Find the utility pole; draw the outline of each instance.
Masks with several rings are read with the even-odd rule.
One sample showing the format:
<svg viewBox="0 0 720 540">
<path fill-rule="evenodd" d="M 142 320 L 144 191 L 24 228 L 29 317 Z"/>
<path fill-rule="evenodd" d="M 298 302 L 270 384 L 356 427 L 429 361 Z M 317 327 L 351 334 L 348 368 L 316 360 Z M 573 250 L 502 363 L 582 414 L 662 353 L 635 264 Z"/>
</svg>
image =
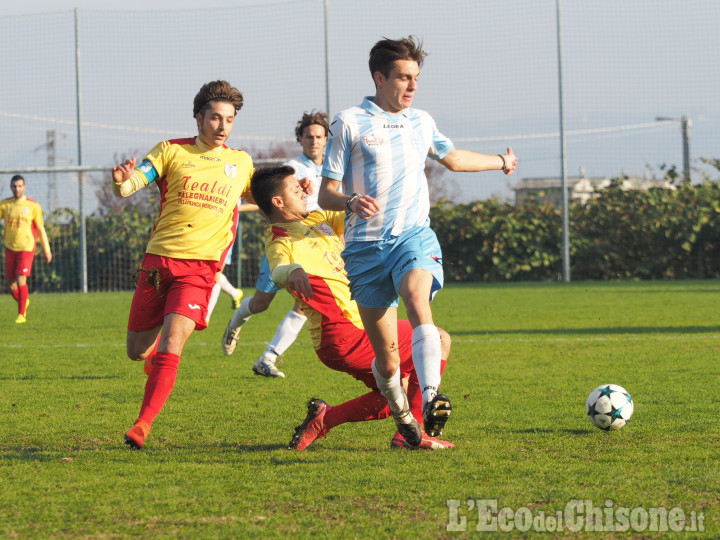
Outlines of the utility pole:
<svg viewBox="0 0 720 540">
<path fill-rule="evenodd" d="M 690 156 L 689 141 L 692 122 L 687 116 L 682 116 L 680 120 L 682 138 L 683 140 L 683 157 L 684 177 L 685 183 L 690 183 L 691 180 L 690 175 Z"/>
<path fill-rule="evenodd" d="M 690 147 L 689 143 L 692 124 L 692 120 L 684 115 L 680 118 L 661 116 L 656 117 L 656 121 L 663 122 L 672 122 L 679 123 L 682 137 L 683 155 L 683 181 L 687 183 L 691 183 L 690 164 Z"/>
<path fill-rule="evenodd" d="M 58 208 L 57 179 L 55 169 L 57 165 L 57 146 L 58 134 L 56 130 L 46 130 L 46 143 L 35 148 L 35 152 L 45 148 L 46 152 L 46 161 L 48 170 L 47 193 L 47 200 L 48 212 Z M 64 137 L 64 133 L 59 135 Z"/>
</svg>

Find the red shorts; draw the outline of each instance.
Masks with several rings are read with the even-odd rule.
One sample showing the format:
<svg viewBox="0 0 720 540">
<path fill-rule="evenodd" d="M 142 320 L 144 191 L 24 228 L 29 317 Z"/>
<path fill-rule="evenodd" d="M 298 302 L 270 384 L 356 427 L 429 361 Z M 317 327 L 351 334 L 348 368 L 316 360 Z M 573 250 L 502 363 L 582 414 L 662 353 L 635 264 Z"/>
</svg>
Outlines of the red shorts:
<svg viewBox="0 0 720 540">
<path fill-rule="evenodd" d="M 321 346 L 316 352 L 320 360 L 328 367 L 334 370 L 348 373 L 371 389 L 378 389 L 371 367 L 375 354 L 365 331 L 358 328 L 348 321 L 333 324 L 331 328 L 323 328 Z M 413 330 L 409 321 L 405 320 L 398 320 L 398 329 L 401 379 L 415 372 L 412 357 L 412 336 Z"/>
<path fill-rule="evenodd" d="M 146 331 L 162 326 L 165 315 L 173 313 L 184 315 L 196 323 L 195 329 L 202 330 L 207 327 L 206 321 L 208 302 L 219 266 L 217 261 L 177 259 L 146 253 L 142 262 L 142 270 L 138 277 L 138 281 L 131 305 L 128 327 L 129 331 Z M 153 274 L 157 275 L 157 286 L 151 281 Z"/>
<path fill-rule="evenodd" d="M 34 259 L 34 251 L 13 251 L 6 248 L 5 250 L 6 262 L 6 273 L 7 281 L 14 281 L 16 277 L 21 275 L 26 276 L 30 275 Z"/>
</svg>

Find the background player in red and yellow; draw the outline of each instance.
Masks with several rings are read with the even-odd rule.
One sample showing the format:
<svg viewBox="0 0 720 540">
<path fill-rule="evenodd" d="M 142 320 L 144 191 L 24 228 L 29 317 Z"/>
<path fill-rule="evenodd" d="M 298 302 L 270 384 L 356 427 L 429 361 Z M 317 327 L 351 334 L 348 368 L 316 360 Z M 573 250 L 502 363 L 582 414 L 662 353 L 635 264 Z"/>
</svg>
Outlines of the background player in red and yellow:
<svg viewBox="0 0 720 540">
<path fill-rule="evenodd" d="M 6 260 L 6 275 L 11 294 L 18 304 L 18 315 L 15 323 L 26 323 L 26 310 L 29 303 L 29 293 L 27 283 L 27 279 L 31 272 L 38 235 L 43 248 L 45 261 L 49 264 L 52 260 L 52 254 L 48 238 L 44 226 L 42 210 L 39 203 L 25 196 L 26 185 L 23 176 L 16 175 L 11 178 L 10 187 L 14 196 L 0 201 L 0 220 L 4 220 L 4 240 Z"/>
<path fill-rule="evenodd" d="M 273 280 L 278 286 L 287 288 L 299 301 L 308 318 L 308 328 L 319 359 L 331 369 L 348 373 L 372 390 L 345 403 L 332 407 L 317 397 L 310 400 L 306 419 L 297 429 L 290 444 L 291 449 L 302 450 L 336 426 L 344 423 L 386 418 L 390 416 L 389 404 L 377 388 L 372 369 L 374 353 L 360 317 L 357 305 L 350 297 L 349 284 L 341 255 L 343 247 L 344 213 L 319 210 L 308 213 L 305 195 L 294 176 L 291 166 L 258 169 L 253 176 L 251 188 L 254 200 L 272 224 L 266 246 L 266 254 Z M 398 327 L 401 377 L 406 381 L 410 409 L 417 419 L 422 418 L 422 395 L 412 361 L 412 329 L 409 321 L 399 320 Z M 445 449 L 454 445 L 423 434 L 420 448 Z M 450 351 L 450 336 L 440 329 L 442 339 L 443 369 Z M 390 442 L 393 447 L 411 447 L 398 431 Z"/>
<path fill-rule="evenodd" d="M 137 287 L 131 304 L 127 337 L 127 355 L 134 360 L 145 360 L 148 377 L 139 416 L 125 436 L 125 442 L 135 449 L 143 447 L 153 421 L 164 405 L 174 386 L 181 354 L 185 343 L 193 331 L 206 329 L 207 306 L 217 272 L 221 270 L 227 253 L 235 238 L 238 216 L 237 203 L 241 196 L 250 197 L 249 186 L 253 169 L 252 160 L 246 152 L 226 147 L 225 142 L 231 133 L 236 114 L 243 104 L 242 93 L 225 81 L 214 81 L 204 85 L 194 98 L 193 113 L 198 129 L 198 137 L 163 141 L 156 145 L 137 168 L 134 158 L 113 168 L 113 192 L 119 196 L 126 196 L 154 182 L 161 193 L 160 214 L 154 225 L 138 275 Z"/>
</svg>

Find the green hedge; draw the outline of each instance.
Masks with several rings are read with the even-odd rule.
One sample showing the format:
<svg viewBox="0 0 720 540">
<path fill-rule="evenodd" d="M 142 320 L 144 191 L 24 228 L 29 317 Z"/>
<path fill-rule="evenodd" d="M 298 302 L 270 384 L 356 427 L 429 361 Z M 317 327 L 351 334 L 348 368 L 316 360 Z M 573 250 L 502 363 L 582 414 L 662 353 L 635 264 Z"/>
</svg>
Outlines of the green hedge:
<svg viewBox="0 0 720 540">
<path fill-rule="evenodd" d="M 571 279 L 578 280 L 713 278 L 720 276 L 720 187 L 717 183 L 706 182 L 698 185 L 683 185 L 674 190 L 623 191 L 615 184 L 600 193 L 598 197 L 584 205 L 571 205 L 570 226 Z M 492 200 L 467 204 L 455 204 L 442 199 L 431 208 L 431 227 L 436 231 L 443 250 L 443 260 L 447 282 L 560 280 L 562 276 L 561 210 L 553 206 L 531 201 L 518 207 Z M 92 291 L 131 289 L 131 275 L 143 254 L 155 217 L 151 209 L 129 205 L 119 209 L 104 210 L 87 218 L 88 289 Z M 30 282 L 32 291 L 80 291 L 79 222 L 76 210 L 61 209 L 46 217 L 46 227 L 54 255 L 54 263 L 47 266 L 38 254 Z M 264 224 L 258 213 L 243 213 L 241 217 L 241 241 L 242 287 L 253 287 L 264 245 Z M 234 283 L 237 272 L 236 260 L 225 271 Z M 0 263 L 4 268 L 4 249 L 0 255 Z"/>
<path fill-rule="evenodd" d="M 615 184 L 584 205 L 571 205 L 569 234 L 570 242 L 571 278 L 575 280 L 709 278 L 720 276 L 720 221 L 720 188 L 717 183 L 707 182 L 697 185 L 683 185 L 674 190 L 660 189 L 623 191 Z M 447 281 L 558 280 L 562 273 L 562 222 L 560 208 L 532 201 L 519 207 L 490 201 L 461 205 L 440 201 L 431 210 L 431 226 L 436 230 L 442 247 Z"/>
</svg>

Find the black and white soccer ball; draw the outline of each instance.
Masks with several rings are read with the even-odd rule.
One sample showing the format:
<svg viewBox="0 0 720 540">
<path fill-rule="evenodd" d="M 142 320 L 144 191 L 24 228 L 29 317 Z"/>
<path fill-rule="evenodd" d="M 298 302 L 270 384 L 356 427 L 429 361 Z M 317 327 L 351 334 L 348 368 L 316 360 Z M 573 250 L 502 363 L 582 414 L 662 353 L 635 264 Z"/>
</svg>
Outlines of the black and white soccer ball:
<svg viewBox="0 0 720 540">
<path fill-rule="evenodd" d="M 588 397 L 586 409 L 588 417 L 592 424 L 602 430 L 617 430 L 623 427 L 630 419 L 634 410 L 634 404 L 630 395 L 623 387 L 613 384 L 604 384 L 594 389 Z"/>
</svg>

